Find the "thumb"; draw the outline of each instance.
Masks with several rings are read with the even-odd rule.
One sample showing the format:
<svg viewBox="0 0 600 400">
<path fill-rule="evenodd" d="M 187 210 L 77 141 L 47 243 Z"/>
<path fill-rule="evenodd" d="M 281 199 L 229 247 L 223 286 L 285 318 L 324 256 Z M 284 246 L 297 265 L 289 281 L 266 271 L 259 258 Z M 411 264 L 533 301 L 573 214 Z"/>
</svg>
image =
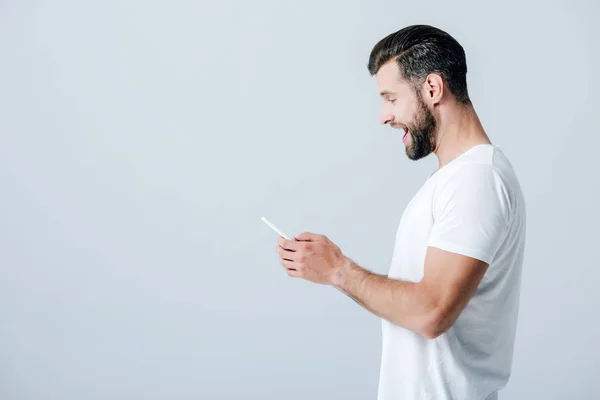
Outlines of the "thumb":
<svg viewBox="0 0 600 400">
<path fill-rule="evenodd" d="M 310 232 L 304 232 L 300 234 L 295 234 L 294 237 L 296 240 L 303 241 L 315 241 L 319 240 L 320 237 L 321 236 Z"/>
</svg>

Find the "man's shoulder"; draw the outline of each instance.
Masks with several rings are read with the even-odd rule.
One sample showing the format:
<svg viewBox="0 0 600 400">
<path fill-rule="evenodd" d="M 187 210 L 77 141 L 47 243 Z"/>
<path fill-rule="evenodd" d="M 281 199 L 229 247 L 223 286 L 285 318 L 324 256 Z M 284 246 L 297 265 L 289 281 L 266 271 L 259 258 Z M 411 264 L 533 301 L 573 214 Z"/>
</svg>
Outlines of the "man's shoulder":
<svg viewBox="0 0 600 400">
<path fill-rule="evenodd" d="M 462 208 L 465 213 L 469 210 L 474 213 L 478 209 L 490 210 L 495 207 L 501 210 L 503 214 L 512 215 L 521 201 L 522 194 L 518 180 L 507 159 L 495 156 L 489 159 L 481 158 L 464 159 L 453 165 L 437 178 L 433 195 L 433 207 L 452 207 L 456 204 L 469 204 L 470 208 Z"/>
<path fill-rule="evenodd" d="M 477 149 L 458 159 L 438 177 L 437 187 L 460 188 L 464 190 L 507 190 L 514 193 L 520 191 L 519 182 L 511 163 L 502 150 L 495 146 L 489 145 Z"/>
</svg>

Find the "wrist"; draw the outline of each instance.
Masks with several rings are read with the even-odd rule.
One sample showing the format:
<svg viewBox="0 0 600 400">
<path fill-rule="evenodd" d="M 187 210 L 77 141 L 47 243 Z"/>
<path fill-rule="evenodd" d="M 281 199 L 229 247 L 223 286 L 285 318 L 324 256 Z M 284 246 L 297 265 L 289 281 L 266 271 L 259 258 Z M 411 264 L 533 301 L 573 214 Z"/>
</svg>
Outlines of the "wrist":
<svg viewBox="0 0 600 400">
<path fill-rule="evenodd" d="M 344 256 L 341 262 L 334 268 L 331 280 L 331 285 L 339 289 L 343 289 L 344 284 L 347 280 L 348 275 L 352 269 L 354 265 L 353 261 L 349 258 Z"/>
</svg>

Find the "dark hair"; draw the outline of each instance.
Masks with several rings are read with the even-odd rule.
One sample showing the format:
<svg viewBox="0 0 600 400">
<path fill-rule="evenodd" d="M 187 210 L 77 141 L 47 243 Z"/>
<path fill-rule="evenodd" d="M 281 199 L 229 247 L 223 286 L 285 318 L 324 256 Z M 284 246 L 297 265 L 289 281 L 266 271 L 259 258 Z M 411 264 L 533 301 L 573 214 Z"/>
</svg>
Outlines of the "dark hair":
<svg viewBox="0 0 600 400">
<path fill-rule="evenodd" d="M 465 104 L 471 104 L 468 93 L 466 77 L 467 69 L 465 52 L 461 45 L 449 34 L 437 28 L 427 25 L 411 25 L 389 35 L 378 42 L 371 51 L 368 64 L 368 69 L 371 75 L 375 75 L 384 64 L 393 58 L 397 61 L 402 77 L 411 82 L 417 90 L 430 73 L 436 73 L 440 75 L 458 102 Z"/>
</svg>

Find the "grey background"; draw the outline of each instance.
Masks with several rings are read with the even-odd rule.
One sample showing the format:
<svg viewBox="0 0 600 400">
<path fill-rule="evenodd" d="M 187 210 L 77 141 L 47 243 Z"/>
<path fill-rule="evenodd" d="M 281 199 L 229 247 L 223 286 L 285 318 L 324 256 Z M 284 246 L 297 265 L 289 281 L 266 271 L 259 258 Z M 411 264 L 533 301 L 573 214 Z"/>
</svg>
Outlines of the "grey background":
<svg viewBox="0 0 600 400">
<path fill-rule="evenodd" d="M 600 367 L 597 339 L 600 335 L 597 246 L 599 113 L 597 1 L 513 2 L 283 1 L 3 1 L 0 6 L 0 399 L 375 399 L 380 355 L 380 320 L 332 288 L 286 277 L 275 253 L 276 235 L 259 220 L 264 215 L 290 235 L 306 231 L 326 234 L 360 265 L 383 274 L 388 270 L 396 227 L 405 205 L 437 163 L 433 156 L 416 163 L 406 159 L 399 132 L 378 125 L 379 100 L 365 64 L 371 47 L 384 36 L 410 23 L 429 23 L 450 31 L 467 49 L 470 94 L 487 131 L 513 162 L 525 191 L 528 207 L 528 239 L 513 374 L 502 399 L 590 399 L 597 395 L 595 377 Z"/>
</svg>

